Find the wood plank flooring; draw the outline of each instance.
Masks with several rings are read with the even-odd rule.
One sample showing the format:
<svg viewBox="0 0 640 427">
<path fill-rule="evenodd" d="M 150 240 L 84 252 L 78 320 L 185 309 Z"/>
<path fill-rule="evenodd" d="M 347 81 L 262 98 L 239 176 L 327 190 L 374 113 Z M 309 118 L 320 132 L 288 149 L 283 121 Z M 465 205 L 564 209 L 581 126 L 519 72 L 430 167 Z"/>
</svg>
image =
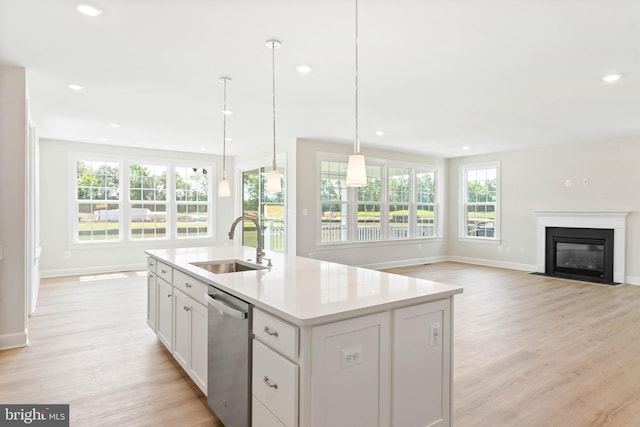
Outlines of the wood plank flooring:
<svg viewBox="0 0 640 427">
<path fill-rule="evenodd" d="M 455 297 L 454 364 L 454 420 L 457 427 L 527 427 L 640 426 L 640 287 L 624 285 L 614 287 L 531 275 L 524 272 L 446 262 L 387 270 L 396 273 L 465 286 L 464 293 Z M 71 426 L 221 426 L 207 406 L 205 398 L 146 325 L 146 277 L 132 272 L 109 276 L 98 275 L 92 280 L 82 280 L 78 277 L 43 280 L 36 314 L 29 319 L 30 347 L 0 352 L 0 403 L 70 403 Z"/>
<path fill-rule="evenodd" d="M 397 268 L 386 271 L 464 286 L 464 293 L 455 297 L 454 332 L 454 418 L 456 426 L 578 427 L 587 426 L 640 426 L 640 287 L 628 285 L 610 286 L 536 276 L 519 271 L 467 265 L 447 262 L 421 266 Z"/>
<path fill-rule="evenodd" d="M 207 405 L 206 398 L 184 372 L 146 324 L 146 273 L 129 272 L 111 275 L 95 275 L 92 281 L 75 277 L 42 280 L 36 313 L 29 320 L 29 347 L 0 351 L 0 403 L 57 403 L 70 404 L 70 419 L 73 426 L 222 426 Z"/>
</svg>

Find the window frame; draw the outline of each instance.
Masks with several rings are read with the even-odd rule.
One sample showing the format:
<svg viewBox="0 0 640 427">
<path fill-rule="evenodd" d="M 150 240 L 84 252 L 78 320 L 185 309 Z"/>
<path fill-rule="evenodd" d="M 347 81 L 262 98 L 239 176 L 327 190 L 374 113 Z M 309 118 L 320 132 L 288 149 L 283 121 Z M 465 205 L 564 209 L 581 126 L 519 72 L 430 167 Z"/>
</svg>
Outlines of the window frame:
<svg viewBox="0 0 640 427">
<path fill-rule="evenodd" d="M 69 246 L 87 247 L 91 246 L 100 247 L 107 245 L 142 245 L 154 242 L 181 241 L 181 242 L 215 240 L 216 236 L 213 218 L 215 211 L 216 192 L 213 183 L 216 173 L 216 166 L 214 162 L 209 163 L 198 160 L 178 160 L 162 157 L 150 157 L 142 158 L 129 156 L 124 154 L 115 156 L 88 152 L 71 152 L 68 156 L 68 203 L 67 226 L 68 242 Z M 119 230 L 119 239 L 89 240 L 78 240 L 78 221 L 77 216 L 78 208 L 77 163 L 81 161 L 88 162 L 110 162 L 119 164 L 119 186 L 120 198 L 118 203 L 120 207 Z M 144 201 L 132 201 L 130 197 L 130 168 L 131 164 L 163 166 L 167 168 L 166 209 L 166 232 L 164 237 L 142 238 L 131 238 L 131 221 L 132 215 L 131 208 L 132 204 L 144 204 Z M 207 169 L 208 189 L 207 211 L 208 215 L 206 236 L 196 236 L 178 237 L 176 227 L 176 216 L 175 212 L 177 205 L 175 198 L 175 171 L 177 167 L 195 167 Z"/>
<path fill-rule="evenodd" d="M 334 246 L 351 247 L 374 245 L 405 244 L 413 242 L 434 242 L 443 240 L 442 211 L 444 207 L 442 202 L 443 192 L 443 185 L 442 181 L 444 166 L 367 157 L 367 166 L 379 166 L 381 170 L 380 227 L 380 239 L 358 240 L 357 208 L 360 203 L 358 196 L 359 188 L 349 188 L 347 192 L 347 198 L 345 202 L 348 211 L 347 240 L 337 241 L 322 241 L 322 230 L 321 226 L 323 216 L 322 205 L 327 202 L 321 199 L 322 161 L 330 161 L 348 164 L 348 156 L 332 153 L 326 153 L 318 152 L 317 157 L 317 173 L 315 178 L 316 188 L 316 247 L 323 248 Z M 408 168 L 410 172 L 410 199 L 409 208 L 415 215 L 410 214 L 411 218 L 416 217 L 415 221 L 410 221 L 408 237 L 402 238 L 389 238 L 389 190 L 388 177 L 390 168 Z M 417 236 L 418 222 L 416 210 L 417 208 L 416 173 L 425 171 L 432 172 L 434 176 L 434 234 L 430 236 Z"/>
<path fill-rule="evenodd" d="M 501 200 L 501 178 L 500 161 L 492 161 L 494 162 L 473 163 L 460 165 L 459 170 L 459 216 L 458 239 L 461 241 L 485 243 L 499 243 L 501 240 L 501 214 L 500 210 Z M 478 236 L 470 236 L 467 232 L 467 207 L 471 205 L 467 201 L 468 194 L 467 193 L 468 185 L 467 178 L 469 170 L 482 170 L 485 169 L 496 169 L 496 198 L 495 202 L 489 203 L 484 203 L 484 205 L 493 205 L 495 214 L 494 225 L 494 237 Z"/>
</svg>

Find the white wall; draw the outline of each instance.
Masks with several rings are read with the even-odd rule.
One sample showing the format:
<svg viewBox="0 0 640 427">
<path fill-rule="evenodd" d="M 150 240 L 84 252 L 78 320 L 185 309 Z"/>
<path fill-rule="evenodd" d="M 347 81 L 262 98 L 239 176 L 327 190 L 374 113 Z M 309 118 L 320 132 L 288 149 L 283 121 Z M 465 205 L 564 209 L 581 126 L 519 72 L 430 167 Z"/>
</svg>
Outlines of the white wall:
<svg viewBox="0 0 640 427">
<path fill-rule="evenodd" d="M 69 152 L 111 154 L 121 157 L 144 158 L 150 159 L 157 158 L 203 162 L 215 164 L 217 176 L 213 178 L 214 194 L 217 194 L 217 184 L 222 172 L 222 157 L 197 153 L 178 152 L 50 140 L 40 140 L 40 177 L 41 181 L 40 226 L 42 252 L 40 262 L 42 277 L 144 268 L 145 264 L 144 249 L 186 246 L 206 246 L 214 244 L 231 244 L 227 238 L 228 227 L 233 220 L 233 198 L 220 198 L 214 201 L 214 222 L 217 239 L 196 240 L 131 242 L 118 244 L 116 248 L 111 245 L 90 244 L 86 245 L 70 243 L 68 194 L 73 184 L 69 182 L 68 163 Z M 233 158 L 227 157 L 227 171 L 233 170 L 234 165 Z M 226 173 L 233 189 L 233 174 Z"/>
<path fill-rule="evenodd" d="M 628 281 L 640 284 L 640 169 L 637 165 L 640 158 L 640 138 L 615 140 L 577 144 L 547 146 L 540 148 L 453 159 L 449 159 L 449 213 L 449 255 L 460 260 L 534 270 L 536 262 L 536 222 L 535 211 L 570 210 L 583 211 L 605 210 L 614 211 L 632 211 L 627 220 L 626 272 Z M 459 168 L 461 164 L 493 161 L 501 161 L 501 174 L 502 252 L 498 252 L 498 244 L 464 243 L 458 239 Z M 572 187 L 565 187 L 565 180 L 572 180 Z M 582 184 L 586 177 L 588 185 Z M 506 250 L 511 247 L 511 254 Z M 522 247 L 525 253 L 521 254 Z"/>
<path fill-rule="evenodd" d="M 27 189 L 26 185 L 27 169 L 27 128 L 26 73 L 24 68 L 0 67 L 0 242 L 2 254 L 0 261 L 0 349 L 27 345 L 26 280 L 26 217 Z"/>
<path fill-rule="evenodd" d="M 362 244 L 319 246 L 316 241 L 316 232 L 319 226 L 319 218 L 317 213 L 319 196 L 318 179 L 319 174 L 316 156 L 318 152 L 345 154 L 345 161 L 352 152 L 352 147 L 348 145 L 302 139 L 298 139 L 296 146 L 296 179 L 297 255 L 347 264 L 377 268 L 414 264 L 441 260 L 446 253 L 446 228 L 445 238 L 436 240 L 406 241 L 388 241 Z M 447 177 L 446 168 L 446 160 L 427 156 L 374 149 L 362 146 L 362 153 L 368 157 L 438 166 L 442 166 L 444 170 L 443 177 Z M 446 208 L 446 187 L 444 186 L 443 203 Z M 445 208 L 443 217 L 448 217 Z"/>
</svg>

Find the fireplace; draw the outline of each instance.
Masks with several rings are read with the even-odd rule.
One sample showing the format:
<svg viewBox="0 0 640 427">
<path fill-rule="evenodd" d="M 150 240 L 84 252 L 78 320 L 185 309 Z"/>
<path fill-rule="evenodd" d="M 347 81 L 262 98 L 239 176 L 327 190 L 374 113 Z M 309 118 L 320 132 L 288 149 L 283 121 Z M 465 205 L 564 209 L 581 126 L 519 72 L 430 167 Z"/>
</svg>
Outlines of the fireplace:
<svg viewBox="0 0 640 427">
<path fill-rule="evenodd" d="M 554 276 L 610 284 L 614 284 L 613 264 L 614 244 L 614 229 L 546 227 L 545 250 L 545 274 Z"/>
<path fill-rule="evenodd" d="M 613 248 L 613 279 L 608 283 L 615 282 L 623 283 L 627 280 L 625 276 L 626 240 L 626 221 L 629 211 L 536 211 L 536 260 L 535 273 L 547 274 L 547 267 L 549 263 L 546 258 L 546 229 L 552 227 L 562 228 L 601 229 L 609 229 L 614 231 Z M 572 247 L 564 246 L 564 250 Z M 550 261 L 555 264 L 554 260 Z"/>
</svg>

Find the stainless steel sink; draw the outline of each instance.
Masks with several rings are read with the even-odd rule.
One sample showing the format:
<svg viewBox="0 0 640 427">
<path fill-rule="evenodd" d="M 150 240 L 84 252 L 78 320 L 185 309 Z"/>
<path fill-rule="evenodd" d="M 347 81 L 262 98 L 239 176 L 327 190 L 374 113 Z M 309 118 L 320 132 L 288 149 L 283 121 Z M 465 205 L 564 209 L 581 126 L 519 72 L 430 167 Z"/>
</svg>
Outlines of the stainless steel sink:
<svg viewBox="0 0 640 427">
<path fill-rule="evenodd" d="M 261 265 L 250 263 L 243 261 L 234 259 L 232 260 L 222 260 L 197 262 L 190 263 L 193 265 L 215 274 L 221 274 L 266 269 L 267 267 Z"/>
</svg>

